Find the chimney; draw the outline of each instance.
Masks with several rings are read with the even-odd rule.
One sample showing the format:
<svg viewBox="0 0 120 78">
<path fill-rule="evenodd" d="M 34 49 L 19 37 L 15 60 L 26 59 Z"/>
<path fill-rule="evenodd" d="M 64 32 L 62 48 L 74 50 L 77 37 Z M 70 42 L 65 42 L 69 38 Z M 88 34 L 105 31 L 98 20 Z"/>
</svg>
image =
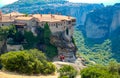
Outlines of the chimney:
<svg viewBox="0 0 120 78">
<path fill-rule="evenodd" d="M 68 19 L 70 19 L 70 16 L 68 16 Z"/>
<path fill-rule="evenodd" d="M 52 17 L 55 18 L 54 14 Z"/>
<path fill-rule="evenodd" d="M 2 20 L 2 11 L 0 11 L 0 20 Z"/>
<path fill-rule="evenodd" d="M 51 13 L 51 18 L 52 20 L 53 16 Z"/>
<path fill-rule="evenodd" d="M 41 19 L 42 18 L 42 14 L 40 14 Z"/>
<path fill-rule="evenodd" d="M 11 13 L 10 15 L 10 19 L 12 19 Z"/>
</svg>

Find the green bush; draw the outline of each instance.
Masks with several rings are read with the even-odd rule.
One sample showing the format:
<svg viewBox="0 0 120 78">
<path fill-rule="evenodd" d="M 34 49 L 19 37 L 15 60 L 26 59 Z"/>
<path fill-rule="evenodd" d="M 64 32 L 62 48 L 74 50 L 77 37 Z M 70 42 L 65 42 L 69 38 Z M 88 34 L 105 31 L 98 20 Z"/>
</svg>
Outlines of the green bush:
<svg viewBox="0 0 120 78">
<path fill-rule="evenodd" d="M 56 70 L 56 69 L 55 65 L 51 64 L 53 63 L 47 62 L 45 64 L 44 62 L 44 67 L 41 69 L 44 70 L 40 72 L 43 74 L 51 74 L 55 72 L 52 72 Z"/>
<path fill-rule="evenodd" d="M 102 66 L 96 65 L 98 66 L 91 66 L 86 68 L 82 70 L 81 71 L 81 78 L 120 78 L 120 75 L 119 75 L 118 71 L 110 71 L 111 69 L 110 70 L 111 66 L 110 65 L 108 66 Z M 114 67 L 111 68 L 114 69 Z M 117 68 L 116 70 L 118 70 Z M 115 66 L 115 68 L 116 68 L 116 67 Z M 113 72 L 114 72 L 114 73 L 113 74 Z"/>
<path fill-rule="evenodd" d="M 26 51 L 33 56 L 33 57 L 38 59 L 40 61 L 46 61 L 47 59 L 45 55 L 42 51 L 40 51 L 37 49 L 31 49 Z"/>
<path fill-rule="evenodd" d="M 24 52 L 24 51 L 20 52 L 10 52 L 2 55 L 0 59 L 1 59 L 2 64 L 5 69 L 11 71 L 16 71 L 20 73 L 25 73 L 29 74 L 33 72 L 33 67 L 35 64 L 35 60 L 32 56 L 32 55 L 29 54 Z"/>
<path fill-rule="evenodd" d="M 66 65 L 62 66 L 59 70 L 60 74 L 60 78 L 75 78 L 77 74 L 77 70 L 76 70 L 71 66 L 69 65 Z"/>
<path fill-rule="evenodd" d="M 54 73 L 56 68 L 55 67 L 52 63 L 48 62 L 47 61 L 45 55 L 40 51 L 36 49 L 32 49 L 34 50 L 28 50 L 13 52 L 9 52 L 2 55 L 1 56 L 0 58 L 2 66 L 3 66 L 3 68 L 9 71 L 18 72 L 18 73 L 33 74 L 40 74 L 38 73 L 45 74 L 50 74 Z"/>
</svg>

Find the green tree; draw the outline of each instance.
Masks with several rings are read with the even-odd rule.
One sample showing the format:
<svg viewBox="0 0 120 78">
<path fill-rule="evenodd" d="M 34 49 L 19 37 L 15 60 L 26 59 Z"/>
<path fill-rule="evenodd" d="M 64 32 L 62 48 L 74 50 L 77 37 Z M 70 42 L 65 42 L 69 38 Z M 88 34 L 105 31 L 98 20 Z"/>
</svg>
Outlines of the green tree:
<svg viewBox="0 0 120 78">
<path fill-rule="evenodd" d="M 11 26 L 9 26 L 9 32 L 8 30 L 9 35 L 8 33 L 8 38 L 12 38 L 16 35 L 14 34 L 18 31 L 16 31 L 16 27 L 13 25 Z"/>
<path fill-rule="evenodd" d="M 39 41 L 37 37 L 33 35 L 34 34 L 30 31 L 24 31 L 24 36 L 26 43 L 24 46 L 25 49 L 31 49 L 36 47 L 36 45 L 38 42 Z"/>
<path fill-rule="evenodd" d="M 40 44 L 44 44 L 44 29 L 40 27 L 37 27 L 36 32 L 37 30 L 37 37 L 38 39 Z"/>
<path fill-rule="evenodd" d="M 47 22 L 44 26 L 44 41 L 46 45 L 49 45 L 50 44 L 50 40 L 51 32 L 48 24 Z"/>
<path fill-rule="evenodd" d="M 21 42 L 24 42 L 24 36 L 22 32 L 21 31 L 17 31 L 14 36 L 13 39 L 13 41 L 17 44 L 21 44 Z"/>
<path fill-rule="evenodd" d="M 49 60 L 53 60 L 51 59 L 53 58 L 57 55 L 58 55 L 57 47 L 53 46 L 55 45 L 50 44 L 48 45 L 46 45 L 45 52 L 48 57 Z"/>
<path fill-rule="evenodd" d="M 0 27 L 0 38 L 1 40 L 4 39 L 6 40 L 9 34 L 9 31 L 10 27 L 8 26 L 4 26 Z"/>
<path fill-rule="evenodd" d="M 45 48 L 45 52 L 48 57 L 48 59 L 52 59 L 53 57 L 57 55 L 57 47 L 51 44 L 50 42 L 50 38 L 52 34 L 48 24 L 47 22 L 44 26 L 44 40 Z"/>
</svg>

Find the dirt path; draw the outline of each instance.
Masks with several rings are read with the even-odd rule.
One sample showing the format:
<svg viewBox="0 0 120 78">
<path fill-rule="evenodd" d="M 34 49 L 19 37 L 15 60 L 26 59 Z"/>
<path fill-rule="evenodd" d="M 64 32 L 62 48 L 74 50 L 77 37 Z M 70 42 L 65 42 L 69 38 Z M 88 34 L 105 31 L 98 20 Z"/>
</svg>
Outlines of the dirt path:
<svg viewBox="0 0 120 78">
<path fill-rule="evenodd" d="M 0 78 L 58 78 L 58 74 L 53 75 L 41 76 L 29 76 L 17 74 L 16 73 L 6 72 L 0 71 Z"/>
</svg>

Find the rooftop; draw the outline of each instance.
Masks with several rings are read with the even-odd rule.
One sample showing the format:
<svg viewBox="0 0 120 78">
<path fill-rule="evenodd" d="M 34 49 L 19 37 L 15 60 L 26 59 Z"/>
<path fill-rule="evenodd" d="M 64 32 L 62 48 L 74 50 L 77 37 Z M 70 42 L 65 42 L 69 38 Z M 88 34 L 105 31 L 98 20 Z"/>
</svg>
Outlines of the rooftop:
<svg viewBox="0 0 120 78">
<path fill-rule="evenodd" d="M 12 12 L 10 13 L 2 15 L 5 16 L 23 16 L 26 15 L 18 12 Z"/>
<path fill-rule="evenodd" d="M 34 18 L 36 18 L 38 22 L 60 22 L 66 20 L 68 21 L 76 18 L 73 17 L 61 15 L 51 14 L 35 14 L 25 17 L 25 14 L 24 14 L 17 12 L 10 12 L 12 13 L 4 14 L 3 13 L 2 18 L 1 22 L 7 22 L 17 20 L 24 20 L 22 21 L 26 20 L 26 21 L 30 20 Z M 10 17 L 11 15 L 11 19 Z M 15 16 L 15 17 L 14 18 L 14 16 Z M 12 17 L 13 17 L 13 18 L 12 19 Z"/>
<path fill-rule="evenodd" d="M 75 18 L 68 16 L 59 15 L 47 14 L 35 14 L 32 16 L 36 18 L 40 21 L 39 22 L 45 21 L 46 22 L 61 22 L 63 20 L 68 20 L 75 19 Z"/>
<path fill-rule="evenodd" d="M 15 20 L 30 20 L 34 18 L 32 17 L 19 17 L 15 18 Z"/>
</svg>

